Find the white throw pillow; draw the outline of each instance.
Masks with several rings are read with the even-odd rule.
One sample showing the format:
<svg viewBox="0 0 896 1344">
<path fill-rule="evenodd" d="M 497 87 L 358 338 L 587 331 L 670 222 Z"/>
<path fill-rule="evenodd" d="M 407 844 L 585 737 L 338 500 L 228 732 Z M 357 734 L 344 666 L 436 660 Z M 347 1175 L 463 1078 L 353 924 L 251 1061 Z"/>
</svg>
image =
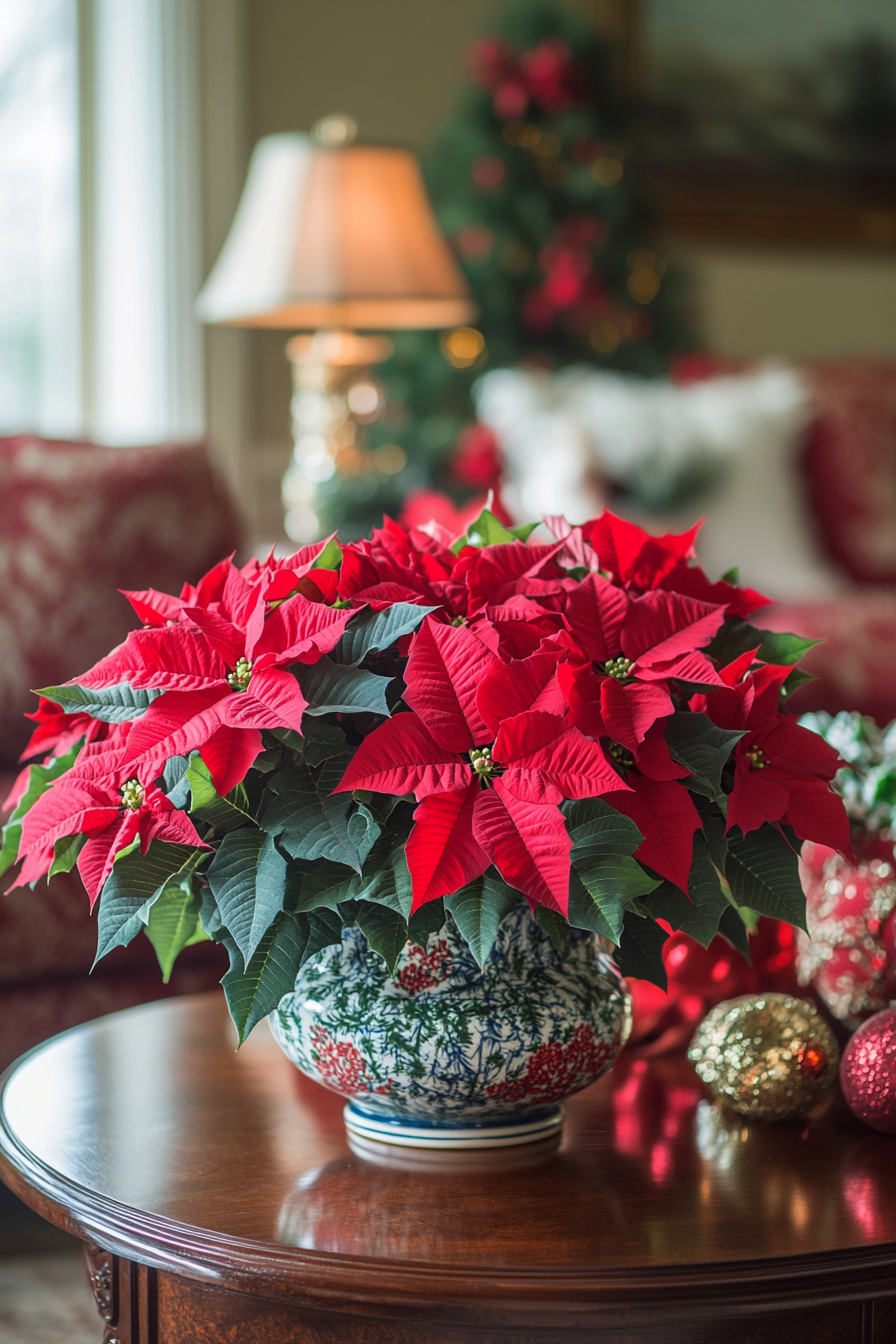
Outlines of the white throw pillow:
<svg viewBox="0 0 896 1344">
<path fill-rule="evenodd" d="M 683 530 L 704 513 L 707 518 L 698 542 L 699 559 L 712 578 L 738 564 L 742 581 L 778 599 L 828 596 L 844 589 L 848 583 L 820 552 L 805 503 L 797 460 L 812 410 L 809 391 L 797 370 L 772 364 L 743 375 L 719 377 L 682 387 L 665 380 L 645 380 L 576 366 L 555 375 L 502 369 L 483 376 L 476 388 L 478 415 L 498 436 L 508 464 L 507 504 L 523 518 L 558 512 L 580 523 L 602 507 L 600 477 L 637 487 L 639 495 L 661 498 L 685 470 L 715 469 L 720 477 L 713 491 L 695 505 L 660 516 L 632 506 L 621 511 L 652 531 Z"/>
</svg>

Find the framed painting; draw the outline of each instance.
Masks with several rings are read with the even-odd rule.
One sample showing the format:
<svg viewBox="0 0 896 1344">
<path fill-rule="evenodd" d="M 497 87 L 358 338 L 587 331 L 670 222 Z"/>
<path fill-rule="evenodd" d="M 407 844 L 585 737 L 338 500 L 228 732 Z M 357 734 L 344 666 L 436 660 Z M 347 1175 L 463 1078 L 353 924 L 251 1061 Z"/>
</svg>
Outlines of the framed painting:
<svg viewBox="0 0 896 1344">
<path fill-rule="evenodd" d="M 598 20 L 618 45 L 621 69 L 637 109 L 634 137 L 667 234 L 694 240 L 896 249 L 896 0 L 596 0 Z"/>
</svg>

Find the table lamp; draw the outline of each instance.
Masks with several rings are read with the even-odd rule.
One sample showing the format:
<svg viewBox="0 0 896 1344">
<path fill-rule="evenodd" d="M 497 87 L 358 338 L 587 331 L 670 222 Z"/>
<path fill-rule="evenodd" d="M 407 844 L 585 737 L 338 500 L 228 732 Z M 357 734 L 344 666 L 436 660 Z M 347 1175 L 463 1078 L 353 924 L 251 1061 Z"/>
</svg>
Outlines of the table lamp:
<svg viewBox="0 0 896 1344">
<path fill-rule="evenodd" d="M 385 336 L 360 336 L 357 331 L 454 327 L 469 322 L 475 311 L 467 286 L 432 215 L 414 154 L 398 146 L 356 143 L 353 119 L 334 115 L 319 122 L 312 135 L 280 134 L 262 138 L 253 152 L 244 189 L 227 239 L 197 301 L 197 315 L 207 323 L 306 331 L 286 344 L 293 372 L 293 457 L 283 481 L 286 532 L 294 542 L 313 541 L 319 528 L 314 509 L 314 487 L 334 474 L 343 455 L 357 454 L 358 425 L 378 414 L 382 394 L 369 377 L 369 367 L 389 356 L 392 344 Z"/>
</svg>

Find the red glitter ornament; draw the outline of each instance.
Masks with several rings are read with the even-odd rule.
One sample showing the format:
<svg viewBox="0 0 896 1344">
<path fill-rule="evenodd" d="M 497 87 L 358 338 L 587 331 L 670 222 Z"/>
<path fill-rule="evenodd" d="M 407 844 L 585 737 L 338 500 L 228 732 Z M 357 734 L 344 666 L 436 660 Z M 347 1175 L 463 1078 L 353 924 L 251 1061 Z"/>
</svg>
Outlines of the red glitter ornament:
<svg viewBox="0 0 896 1344">
<path fill-rule="evenodd" d="M 887 1134 L 896 1134 L 896 1008 L 889 1008 L 874 1015 L 857 1030 L 843 1053 L 840 1072 L 841 1087 L 846 1101 L 856 1116 L 871 1128 Z"/>
<path fill-rule="evenodd" d="M 807 904 L 808 937 L 800 933 L 797 963 L 800 985 L 812 985 L 833 1014 L 852 1028 L 896 1000 L 896 863 L 893 840 L 878 831 L 856 841 L 857 863 L 852 863 L 825 846 L 808 842 L 803 845 L 800 868 Z"/>
</svg>

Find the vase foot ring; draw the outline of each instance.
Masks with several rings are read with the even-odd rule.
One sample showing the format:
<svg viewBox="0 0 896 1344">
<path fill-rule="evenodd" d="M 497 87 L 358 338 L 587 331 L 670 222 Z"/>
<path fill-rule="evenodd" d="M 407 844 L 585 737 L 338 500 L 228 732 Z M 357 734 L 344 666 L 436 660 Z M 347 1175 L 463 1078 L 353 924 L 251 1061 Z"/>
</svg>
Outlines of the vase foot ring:
<svg viewBox="0 0 896 1344">
<path fill-rule="evenodd" d="M 403 1147 L 464 1150 L 502 1148 L 538 1142 L 560 1131 L 565 1113 L 560 1105 L 543 1106 L 516 1116 L 503 1116 L 489 1120 L 444 1122 L 422 1120 L 412 1117 L 382 1115 L 350 1101 L 343 1113 L 346 1127 L 351 1134 L 366 1139 Z"/>
</svg>

